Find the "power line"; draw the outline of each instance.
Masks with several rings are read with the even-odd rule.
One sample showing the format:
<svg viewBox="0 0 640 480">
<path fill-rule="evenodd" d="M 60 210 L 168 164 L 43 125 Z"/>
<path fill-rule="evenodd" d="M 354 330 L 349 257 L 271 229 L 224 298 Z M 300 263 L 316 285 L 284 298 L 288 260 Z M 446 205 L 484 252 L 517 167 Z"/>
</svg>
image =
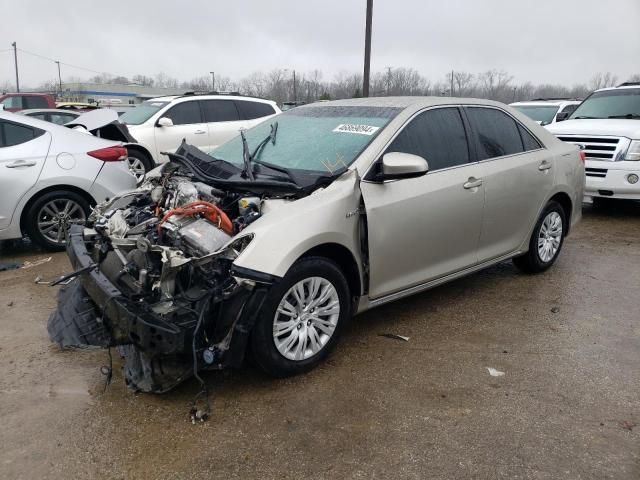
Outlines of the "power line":
<svg viewBox="0 0 640 480">
<path fill-rule="evenodd" d="M 104 71 L 99 71 L 92 69 L 71 64 L 53 59 L 53 58 L 39 54 L 19 48 L 18 50 L 23 53 L 24 53 L 46 60 L 73 68 L 101 75 L 105 73 L 115 77 L 120 76 L 125 76 L 123 75 L 117 75 L 113 73 Z"/>
</svg>

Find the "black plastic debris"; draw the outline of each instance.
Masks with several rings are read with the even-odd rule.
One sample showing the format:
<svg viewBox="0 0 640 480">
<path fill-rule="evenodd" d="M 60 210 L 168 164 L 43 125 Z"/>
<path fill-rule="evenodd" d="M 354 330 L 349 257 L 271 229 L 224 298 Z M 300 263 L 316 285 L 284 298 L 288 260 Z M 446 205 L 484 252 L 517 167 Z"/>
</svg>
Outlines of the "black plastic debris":
<svg viewBox="0 0 640 480">
<path fill-rule="evenodd" d="M 94 346 L 106 348 L 111 345 L 111 337 L 102 322 L 98 320 L 94 303 L 88 296 L 77 279 L 61 288 L 58 294 L 58 308 L 50 315 L 47 328 L 50 340 L 58 344 L 62 347 L 79 347 Z"/>
<path fill-rule="evenodd" d="M 22 265 L 14 262 L 0 262 L 0 272 L 18 269 L 20 269 Z"/>
</svg>

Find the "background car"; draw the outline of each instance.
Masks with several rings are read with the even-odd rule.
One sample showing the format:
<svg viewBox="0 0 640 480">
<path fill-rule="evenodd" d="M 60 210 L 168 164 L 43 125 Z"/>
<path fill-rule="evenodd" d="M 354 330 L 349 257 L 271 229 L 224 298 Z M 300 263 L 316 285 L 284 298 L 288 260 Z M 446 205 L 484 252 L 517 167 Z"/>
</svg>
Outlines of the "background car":
<svg viewBox="0 0 640 480">
<path fill-rule="evenodd" d="M 510 106 L 523 113 L 542 126 L 546 125 L 564 120 L 576 109 L 581 102 L 579 99 L 572 99 L 552 98 L 550 99 L 536 99 L 531 101 L 510 103 Z"/>
<path fill-rule="evenodd" d="M 91 206 L 121 191 L 135 187 L 136 179 L 130 172 L 126 163 L 127 151 L 118 142 L 108 141 L 48 122 L 26 116 L 0 111 L 0 240 L 20 238 L 26 233 L 34 241 L 45 248 L 55 250 L 64 248 L 66 231 L 70 225 L 84 222 L 89 215 Z"/>
<path fill-rule="evenodd" d="M 64 110 L 77 111 L 81 113 L 91 111 L 100 108 L 100 106 L 94 103 L 74 102 L 58 101 L 60 102 L 56 102 L 56 108 Z"/>
<path fill-rule="evenodd" d="M 44 108 L 55 108 L 55 100 L 53 96 L 48 94 L 34 93 L 9 93 L 0 95 L 0 104 L 4 106 L 4 110 L 13 112 L 25 109 Z"/>
<path fill-rule="evenodd" d="M 59 125 L 63 125 L 72 121 L 82 114 L 82 112 L 59 109 L 28 109 L 19 111 L 20 114 L 46 121 Z"/>
<path fill-rule="evenodd" d="M 164 151 L 174 152 L 185 138 L 189 144 L 208 150 L 214 148 L 239 134 L 240 129 L 250 128 L 263 120 L 281 112 L 276 103 L 272 101 L 232 94 L 201 94 L 189 93 L 184 95 L 161 97 L 146 101 L 120 116 L 120 121 L 128 126 L 130 133 L 144 149 L 135 152 L 140 162 L 149 170 L 159 163 L 168 161 L 160 154 Z"/>
<path fill-rule="evenodd" d="M 579 146 L 586 156 L 586 174 L 585 201 L 598 200 L 609 198 L 640 200 L 640 82 L 628 82 L 615 87 L 601 89 L 594 92 L 574 111 L 567 121 L 548 126 L 547 129 L 561 140 Z"/>
</svg>

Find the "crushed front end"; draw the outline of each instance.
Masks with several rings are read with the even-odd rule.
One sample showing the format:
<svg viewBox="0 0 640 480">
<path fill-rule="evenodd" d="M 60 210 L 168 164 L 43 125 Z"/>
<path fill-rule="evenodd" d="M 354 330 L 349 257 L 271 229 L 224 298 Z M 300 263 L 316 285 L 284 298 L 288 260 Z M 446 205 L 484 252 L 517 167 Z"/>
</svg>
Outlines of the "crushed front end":
<svg viewBox="0 0 640 480">
<path fill-rule="evenodd" d="M 246 342 L 270 286 L 277 278 L 264 273 L 235 267 L 233 262 L 252 238 L 250 234 L 241 233 L 245 226 L 260 218 L 262 205 L 270 199 L 289 201 L 301 193 L 290 193 L 278 188 L 271 192 L 262 183 L 259 193 L 252 194 L 249 183 L 245 194 L 241 182 L 225 190 L 217 187 L 203 177 L 168 164 L 159 173 L 149 177 L 139 189 L 125 193 L 96 208 L 86 226 L 73 226 L 69 235 L 67 253 L 77 274 L 72 282 L 61 289 L 57 310 L 50 316 L 48 329 L 51 340 L 63 346 L 83 346 L 116 347 L 125 358 L 124 376 L 128 386 L 135 390 L 160 393 L 167 391 L 200 370 L 240 366 L 243 359 Z"/>
</svg>

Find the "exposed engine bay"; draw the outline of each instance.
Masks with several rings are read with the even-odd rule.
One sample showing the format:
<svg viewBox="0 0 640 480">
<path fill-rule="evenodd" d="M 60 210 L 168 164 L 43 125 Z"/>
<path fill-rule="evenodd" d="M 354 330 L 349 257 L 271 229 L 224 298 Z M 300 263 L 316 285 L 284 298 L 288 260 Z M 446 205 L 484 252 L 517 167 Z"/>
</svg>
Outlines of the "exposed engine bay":
<svg viewBox="0 0 640 480">
<path fill-rule="evenodd" d="M 245 228 L 282 204 L 307 195 L 327 182 L 325 178 L 314 183 L 273 181 L 266 176 L 247 182 L 238 168 L 228 163 L 221 164 L 197 149 L 184 143 L 169 162 L 150 174 L 138 189 L 124 193 L 96 207 L 85 226 L 73 226 L 70 233 L 67 250 L 76 272 L 68 277 L 75 279 L 60 290 L 58 310 L 50 316 L 48 328 L 51 340 L 63 346 L 85 346 L 116 347 L 125 358 L 124 377 L 130 388 L 147 392 L 164 392 L 203 369 L 219 369 L 229 366 L 239 366 L 243 358 L 246 341 L 269 287 L 278 278 L 262 273 L 234 267 L 232 262 L 252 240 L 251 234 L 242 234 Z"/>
</svg>

